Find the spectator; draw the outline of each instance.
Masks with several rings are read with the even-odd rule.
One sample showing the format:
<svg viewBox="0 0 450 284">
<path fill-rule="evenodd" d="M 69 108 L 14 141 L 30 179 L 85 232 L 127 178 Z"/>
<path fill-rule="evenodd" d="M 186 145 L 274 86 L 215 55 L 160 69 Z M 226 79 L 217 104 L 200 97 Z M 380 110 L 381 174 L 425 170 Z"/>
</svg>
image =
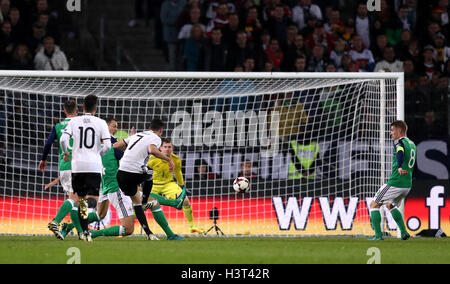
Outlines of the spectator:
<svg viewBox="0 0 450 284">
<path fill-rule="evenodd" d="M 14 42 L 18 43 L 19 42 L 25 42 L 26 38 L 26 36 L 28 32 L 24 23 L 21 18 L 20 11 L 16 8 L 14 7 L 10 9 L 9 17 L 11 25 L 11 38 L 12 38 Z"/>
<path fill-rule="evenodd" d="M 1 24 L 0 43 L 0 65 L 5 66 L 9 64 L 12 54 L 14 48 L 14 44 L 13 40 L 11 36 L 11 24 L 9 21 L 5 21 Z"/>
<path fill-rule="evenodd" d="M 55 40 L 56 44 L 60 42 L 60 37 L 61 37 L 59 29 L 56 23 L 52 20 L 50 16 L 47 12 L 44 12 L 38 15 L 38 22 L 40 22 L 45 30 L 47 36 L 52 36 Z"/>
<path fill-rule="evenodd" d="M 424 73 L 428 75 L 429 79 L 431 79 L 434 72 L 440 70 L 440 67 L 434 58 L 435 53 L 435 49 L 431 45 L 427 45 L 424 49 L 423 54 L 423 60 L 420 64 L 418 68 L 418 72 L 420 73 Z"/>
<path fill-rule="evenodd" d="M 267 61 L 268 61 L 272 62 L 273 66 L 274 69 L 278 71 L 280 70 L 280 67 L 283 60 L 283 53 L 280 47 L 279 42 L 277 39 L 273 38 L 274 39 L 271 39 L 269 47 L 266 50 L 266 55 Z"/>
<path fill-rule="evenodd" d="M 245 161 L 241 163 L 241 169 L 239 173 L 238 174 L 239 177 L 244 177 L 250 180 L 255 179 L 258 177 L 258 174 L 254 173 L 253 165 L 252 161 L 248 160 L 245 160 Z"/>
<path fill-rule="evenodd" d="M 220 6 L 221 4 L 225 4 L 227 12 L 232 13 L 236 13 L 236 9 L 234 3 L 231 2 L 226 0 L 220 1 L 212 0 L 207 10 L 206 15 L 207 19 L 212 20 L 216 18 L 218 12 L 220 13 L 221 11 L 217 11 L 221 9 Z"/>
<path fill-rule="evenodd" d="M 246 59 L 245 58 L 244 65 L 244 72 L 251 72 L 255 71 L 255 59 L 251 57 L 250 57 Z"/>
<path fill-rule="evenodd" d="M 267 60 L 264 64 L 264 72 L 275 72 L 274 67 L 272 62 L 268 61 Z"/>
<path fill-rule="evenodd" d="M 227 57 L 227 61 L 226 65 L 228 70 L 234 70 L 234 68 L 238 65 L 243 65 L 244 62 L 246 58 L 251 57 L 253 54 L 253 50 L 249 45 L 247 41 L 247 35 L 245 31 L 240 31 L 237 33 L 236 40 L 236 45 L 230 49 Z"/>
<path fill-rule="evenodd" d="M 21 44 L 17 45 L 14 51 L 11 62 L 10 67 L 11 70 L 33 70 L 34 68 L 33 59 L 31 54 L 28 48 L 25 44 Z"/>
<path fill-rule="evenodd" d="M 226 44 L 233 45 L 235 44 L 236 39 L 238 31 L 240 31 L 240 21 L 238 15 L 239 14 L 233 13 L 229 15 L 228 20 L 228 25 L 225 26 L 222 30 L 224 41 Z"/>
<path fill-rule="evenodd" d="M 307 68 L 308 72 L 325 72 L 328 62 L 325 56 L 325 48 L 321 45 L 315 45 L 312 51 L 312 55 L 309 60 L 308 62 L 308 66 Z"/>
<path fill-rule="evenodd" d="M 348 19 L 345 25 L 344 32 L 342 36 L 342 38 L 346 43 L 346 50 L 350 50 L 351 48 L 352 43 L 351 42 L 352 39 L 355 34 L 355 25 L 354 20 L 350 18 L 351 19 Z"/>
<path fill-rule="evenodd" d="M 364 46 L 363 41 L 361 36 L 357 35 L 355 35 L 353 39 L 353 48 L 349 53 L 354 61 L 356 62 L 359 68 L 359 71 L 372 72 L 375 66 L 375 60 L 374 60 L 372 52 Z"/>
<path fill-rule="evenodd" d="M 424 45 L 432 45 L 434 40 L 435 35 L 440 32 L 441 32 L 441 28 L 438 24 L 434 22 L 430 22 L 428 25 L 427 32 L 420 37 L 421 41 Z"/>
<path fill-rule="evenodd" d="M 405 77 L 405 84 L 408 84 L 412 87 L 410 88 L 415 88 L 417 84 L 418 78 L 417 73 L 416 75 L 415 70 L 414 61 L 411 59 L 406 59 L 403 63 L 403 69 Z"/>
<path fill-rule="evenodd" d="M 331 52 L 330 57 L 336 67 L 340 67 L 341 65 L 342 56 L 347 53 L 345 50 L 345 41 L 341 39 L 339 39 L 339 40 L 335 42 L 335 47 L 333 51 Z"/>
<path fill-rule="evenodd" d="M 307 65 L 306 58 L 303 56 L 299 56 L 301 57 L 296 58 L 295 63 L 295 72 L 306 72 Z"/>
<path fill-rule="evenodd" d="M 409 45 L 407 54 L 405 55 L 407 58 L 411 58 L 416 66 L 419 66 L 419 64 L 422 60 L 420 51 L 419 46 L 419 42 L 416 40 L 412 40 Z"/>
<path fill-rule="evenodd" d="M 410 31 L 408 30 L 403 30 L 401 34 L 401 39 L 399 43 L 395 46 L 395 52 L 399 58 L 401 60 L 405 60 L 408 56 L 408 52 L 409 46 L 412 41 L 412 36 Z M 376 57 L 374 53 L 375 59 Z"/>
<path fill-rule="evenodd" d="M 362 2 L 358 4 L 357 13 L 355 20 L 356 32 L 361 38 L 363 43 L 366 47 L 370 47 L 371 45 L 371 40 L 370 42 L 371 34 L 370 30 L 371 26 L 371 22 L 368 15 L 367 4 L 363 2 Z"/>
<path fill-rule="evenodd" d="M 332 34 L 334 36 L 333 37 L 337 38 L 341 37 L 345 30 L 345 26 L 343 21 L 341 20 L 340 15 L 340 11 L 337 9 L 332 9 L 330 13 L 330 17 L 329 19 L 325 25 L 325 29 L 328 34 Z"/>
<path fill-rule="evenodd" d="M 408 15 L 408 6 L 404 5 L 400 7 L 396 17 L 392 19 L 389 25 L 386 30 L 386 34 L 388 39 L 388 43 L 393 46 L 396 46 L 401 39 L 401 35 L 403 30 L 411 30 L 411 23 L 409 22 Z"/>
<path fill-rule="evenodd" d="M 201 160 L 197 160 L 195 163 L 195 169 L 194 180 L 199 180 L 214 179 L 217 177 L 216 176 L 212 171 L 211 167 L 202 159 Z"/>
<path fill-rule="evenodd" d="M 338 69 L 339 72 L 357 72 L 359 69 L 359 67 L 357 63 L 355 62 L 350 54 L 347 53 L 343 55 L 341 59 L 341 65 Z"/>
<path fill-rule="evenodd" d="M 169 64 L 169 70 L 174 71 L 176 68 L 176 57 L 177 37 L 178 33 L 176 23 L 177 25 L 177 19 L 183 8 L 185 4 L 186 0 L 165 0 L 161 7 L 160 17 L 162 22 L 163 34 L 163 39 L 167 53 L 168 60 Z"/>
<path fill-rule="evenodd" d="M 215 17 L 211 19 L 206 28 L 207 33 L 211 33 L 212 29 L 217 28 L 223 29 L 229 24 L 228 20 L 229 6 L 225 3 L 220 3 L 216 10 Z"/>
<path fill-rule="evenodd" d="M 438 3 L 438 7 L 442 9 L 443 12 L 441 14 L 440 22 L 442 26 L 445 26 L 449 24 L 449 16 L 448 12 L 449 8 L 449 0 L 439 0 Z"/>
<path fill-rule="evenodd" d="M 434 38 L 434 42 L 433 46 L 435 50 L 435 59 L 438 64 L 443 64 L 445 61 L 445 36 L 441 33 L 437 33 Z"/>
<path fill-rule="evenodd" d="M 65 70 L 65 71 L 69 69 L 69 65 L 66 58 L 64 52 L 60 50 L 59 46 L 55 45 L 55 41 L 51 36 L 44 38 L 44 47 L 36 55 L 34 61 L 36 71 L 37 70 Z"/>
<path fill-rule="evenodd" d="M 337 70 L 336 66 L 333 62 L 329 62 L 327 66 L 326 67 L 325 73 L 326 72 L 337 72 Z"/>
<path fill-rule="evenodd" d="M 29 48 L 30 48 L 30 52 L 34 55 L 38 53 L 41 49 L 42 48 L 43 40 L 46 34 L 43 24 L 39 22 L 35 22 L 32 27 L 32 32 L 31 36 L 27 39 L 26 43 Z"/>
<path fill-rule="evenodd" d="M 282 71 L 293 71 L 295 68 L 295 59 L 299 57 L 305 57 L 307 54 L 307 49 L 302 35 L 298 34 L 295 37 L 294 41 L 294 45 L 289 47 L 285 53 L 284 59 L 282 63 Z"/>
<path fill-rule="evenodd" d="M 327 56 L 329 56 L 331 52 L 334 48 L 334 39 L 333 35 L 326 32 L 324 25 L 322 22 L 318 22 L 315 27 L 314 32 L 309 35 L 306 39 L 307 45 L 310 50 L 312 50 L 315 45 L 322 45 L 325 49 Z"/>
<path fill-rule="evenodd" d="M 199 24 L 204 32 L 206 32 L 206 27 L 200 21 L 201 14 L 201 10 L 197 7 L 192 7 L 189 11 L 189 22 L 183 25 L 179 33 L 178 34 L 178 40 L 184 40 L 188 39 L 191 35 L 191 30 L 193 25 L 198 24 Z"/>
<path fill-rule="evenodd" d="M 285 42 L 287 37 L 287 32 L 288 26 L 292 24 L 292 22 L 289 18 L 289 17 L 285 15 L 284 6 L 280 4 L 275 7 L 273 11 L 272 15 L 268 21 L 266 26 L 270 33 L 271 33 L 271 37 L 277 39 L 279 43 L 281 42 Z"/>
<path fill-rule="evenodd" d="M 248 14 L 244 23 L 244 29 L 247 33 L 247 36 L 248 40 L 252 45 L 254 47 L 257 45 L 261 35 L 262 29 L 262 25 L 258 18 L 258 12 L 256 7 L 250 7 L 248 10 Z"/>
<path fill-rule="evenodd" d="M 9 21 L 9 14 L 11 6 L 10 0 L 0 0 L 0 23 L 2 23 L 5 21 Z"/>
<path fill-rule="evenodd" d="M 203 23 L 207 22 L 205 17 L 204 16 L 202 4 L 199 0 L 189 0 L 183 8 L 183 9 L 179 16 L 177 21 L 177 25 L 178 27 L 182 27 L 186 24 L 188 24 L 192 21 L 191 16 L 191 10 L 195 8 L 199 10 L 200 11 L 200 15 L 198 17 L 198 21 L 196 22 L 204 24 Z"/>
<path fill-rule="evenodd" d="M 211 33 L 211 39 L 206 40 L 204 51 L 204 71 L 221 71 L 225 70 L 225 64 L 226 60 L 227 48 L 222 40 L 222 30 L 218 28 L 214 28 Z"/>
<path fill-rule="evenodd" d="M 299 30 L 300 31 L 301 31 L 307 27 L 307 23 L 309 19 L 314 18 L 314 20 L 321 20 L 323 19 L 321 10 L 318 5 L 312 4 L 312 0 L 299 0 L 297 5 L 293 8 L 292 13 L 293 22 L 298 26 Z"/>
<path fill-rule="evenodd" d="M 382 34 L 380 35 L 378 35 L 376 39 L 376 45 L 374 45 L 371 49 L 374 59 L 377 62 L 383 60 L 384 50 L 388 45 L 388 40 L 386 35 Z"/>
<path fill-rule="evenodd" d="M 379 71 L 388 69 L 391 72 L 403 72 L 403 62 L 396 60 L 395 52 L 393 47 L 392 46 L 388 46 L 384 48 L 383 56 L 384 60 L 380 62 L 377 63 L 375 68 L 375 72 L 379 72 Z"/>
<path fill-rule="evenodd" d="M 202 28 L 200 24 L 194 24 L 191 30 L 191 34 L 190 38 L 186 40 L 184 47 L 184 59 L 186 67 L 186 71 L 200 71 L 200 66 L 204 66 L 201 61 L 203 49 L 204 39 L 204 33 Z"/>
<path fill-rule="evenodd" d="M 298 34 L 298 28 L 294 25 L 290 25 L 287 30 L 287 34 L 286 41 L 281 43 L 280 43 L 283 53 L 286 53 L 288 49 L 296 48 L 295 47 L 295 39 Z"/>
</svg>

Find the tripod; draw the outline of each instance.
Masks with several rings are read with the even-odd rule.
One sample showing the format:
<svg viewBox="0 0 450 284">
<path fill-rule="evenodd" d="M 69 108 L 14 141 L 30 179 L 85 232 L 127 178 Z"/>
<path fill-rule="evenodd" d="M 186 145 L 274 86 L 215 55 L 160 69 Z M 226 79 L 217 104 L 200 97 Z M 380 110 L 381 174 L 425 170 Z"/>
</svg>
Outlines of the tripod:
<svg viewBox="0 0 450 284">
<path fill-rule="evenodd" d="M 221 235 L 225 235 L 224 234 L 221 229 L 217 226 L 217 219 L 213 219 L 213 226 L 212 226 L 203 234 L 207 235 L 212 229 L 215 229 L 216 234 L 219 235 L 220 232 Z"/>
</svg>

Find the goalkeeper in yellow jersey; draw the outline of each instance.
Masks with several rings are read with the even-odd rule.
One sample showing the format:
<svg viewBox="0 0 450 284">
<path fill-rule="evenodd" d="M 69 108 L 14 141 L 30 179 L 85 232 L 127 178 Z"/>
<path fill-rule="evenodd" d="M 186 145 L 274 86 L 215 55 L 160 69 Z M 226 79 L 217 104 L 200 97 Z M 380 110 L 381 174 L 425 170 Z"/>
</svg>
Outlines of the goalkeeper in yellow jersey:
<svg viewBox="0 0 450 284">
<path fill-rule="evenodd" d="M 175 207 L 172 204 L 182 192 L 185 188 L 182 170 L 182 162 L 180 158 L 173 153 L 173 145 L 170 139 L 162 139 L 162 143 L 160 149 L 162 153 L 171 158 L 175 165 L 174 172 L 172 173 L 169 168 L 168 162 L 151 155 L 147 166 L 153 169 L 153 183 L 150 195 L 158 200 L 160 204 Z M 186 197 L 182 205 L 183 212 L 190 225 L 191 233 L 196 233 L 203 234 L 204 230 L 194 225 L 192 208 L 188 198 Z M 175 208 L 181 209 L 181 204 Z M 173 178 L 174 174 L 177 182 L 177 184 Z"/>
</svg>

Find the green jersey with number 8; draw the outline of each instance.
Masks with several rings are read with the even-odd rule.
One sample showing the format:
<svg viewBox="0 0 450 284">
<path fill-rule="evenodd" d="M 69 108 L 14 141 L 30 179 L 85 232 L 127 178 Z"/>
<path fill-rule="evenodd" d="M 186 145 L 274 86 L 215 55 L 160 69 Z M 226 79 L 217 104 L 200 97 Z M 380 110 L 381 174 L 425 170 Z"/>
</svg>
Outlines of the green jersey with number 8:
<svg viewBox="0 0 450 284">
<path fill-rule="evenodd" d="M 394 157 L 393 162 L 392 173 L 387 183 L 389 185 L 394 187 L 403 188 L 412 188 L 412 179 L 413 171 L 417 155 L 416 145 L 410 139 L 406 137 L 402 137 L 395 141 L 394 142 Z M 399 167 L 408 172 L 408 174 L 404 176 L 400 175 L 398 171 Z"/>
</svg>

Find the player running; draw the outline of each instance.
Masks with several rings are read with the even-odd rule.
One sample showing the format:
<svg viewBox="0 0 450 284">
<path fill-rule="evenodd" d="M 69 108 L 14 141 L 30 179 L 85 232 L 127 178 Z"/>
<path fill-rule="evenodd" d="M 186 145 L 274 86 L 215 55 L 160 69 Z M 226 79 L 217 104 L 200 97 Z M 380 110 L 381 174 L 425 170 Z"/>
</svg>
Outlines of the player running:
<svg viewBox="0 0 450 284">
<path fill-rule="evenodd" d="M 160 149 L 163 154 L 171 158 L 175 165 L 174 173 L 171 172 L 167 161 L 161 159 L 151 155 L 147 166 L 153 168 L 153 184 L 150 196 L 156 198 L 161 205 L 167 205 L 181 209 L 181 207 L 174 201 L 182 192 L 185 188 L 182 170 L 182 162 L 180 158 L 173 153 L 174 148 L 170 139 L 162 139 L 162 144 Z M 183 212 L 190 226 L 191 233 L 196 233 L 203 234 L 204 230 L 195 225 L 193 219 L 193 210 L 188 198 L 186 197 L 182 204 Z M 173 173 L 178 183 L 177 185 L 173 178 Z M 146 205 L 143 209 L 147 209 Z"/>
<path fill-rule="evenodd" d="M 402 240 L 408 240 L 410 236 L 406 230 L 402 214 L 396 206 L 407 196 L 412 186 L 412 178 L 413 170 L 416 158 L 416 145 L 406 136 L 407 130 L 407 124 L 403 121 L 396 121 L 391 124 L 390 133 L 394 142 L 394 155 L 392 173 L 386 184 L 379 189 L 370 205 L 371 209 L 371 221 L 376 235 L 369 240 L 383 240 L 381 228 L 381 218 L 380 209 L 382 205 L 386 205 L 401 232 L 401 236 Z"/>
<path fill-rule="evenodd" d="M 74 193 L 78 195 L 79 203 L 79 214 L 84 241 L 93 241 L 88 230 L 88 206 L 85 198 L 87 194 L 97 195 L 101 184 L 101 176 L 103 169 L 101 156 L 105 155 L 111 148 L 111 139 L 107 124 L 104 120 L 94 116 L 97 110 L 97 96 L 93 95 L 89 95 L 85 97 L 83 105 L 84 114 L 74 118 L 69 122 L 64 130 L 60 140 L 60 144 L 64 155 L 64 159 L 67 163 L 70 157 L 69 148 L 69 140 L 73 137 L 72 158 L 71 164 L 72 166 L 72 185 Z"/>
<path fill-rule="evenodd" d="M 66 162 L 63 158 L 63 153 L 61 147 L 59 147 L 62 131 L 67 125 L 71 119 L 78 116 L 78 109 L 75 100 L 69 100 L 64 103 L 64 113 L 66 117 L 64 120 L 58 123 L 53 127 L 45 144 L 42 156 L 38 167 L 41 172 L 45 172 L 47 165 L 47 158 L 52 146 L 55 141 L 58 143 L 59 161 L 59 175 L 57 179 L 53 181 L 44 188 L 45 190 L 59 182 L 61 182 L 64 192 L 70 196 L 66 199 L 60 207 L 56 215 L 50 223 L 48 223 L 48 229 L 53 232 L 56 237 L 61 240 L 64 240 L 64 236 L 59 232 L 59 223 L 70 213 L 71 218 L 78 214 L 78 209 L 76 204 L 78 203 L 78 196 L 73 191 L 71 179 L 71 161 Z M 71 153 L 72 138 L 69 140 L 70 146 L 68 150 L 69 154 Z M 81 234 L 81 230 L 77 233 Z"/>
<path fill-rule="evenodd" d="M 161 136 L 163 132 L 164 124 L 160 119 L 153 119 L 150 124 L 150 130 L 138 133 L 114 144 L 113 148 L 125 151 L 124 155 L 121 160 L 119 168 L 117 172 L 117 180 L 120 188 L 126 196 L 130 196 L 134 206 L 134 210 L 136 217 L 139 221 L 149 240 L 158 240 L 158 238 L 153 234 L 148 225 L 147 220 L 142 205 L 142 197 L 138 190 L 138 186 L 150 178 L 146 167 L 149 155 L 153 155 L 168 162 L 169 167 L 173 172 L 174 164 L 170 158 L 159 151 L 161 143 Z M 152 213 L 162 212 L 156 199 L 150 197 L 152 205 Z M 178 199 L 183 203 L 186 193 L 184 190 Z M 174 234 L 174 239 L 182 239 Z M 157 222 L 159 218 L 154 215 Z M 171 239 L 168 233 L 168 239 Z"/>
</svg>

